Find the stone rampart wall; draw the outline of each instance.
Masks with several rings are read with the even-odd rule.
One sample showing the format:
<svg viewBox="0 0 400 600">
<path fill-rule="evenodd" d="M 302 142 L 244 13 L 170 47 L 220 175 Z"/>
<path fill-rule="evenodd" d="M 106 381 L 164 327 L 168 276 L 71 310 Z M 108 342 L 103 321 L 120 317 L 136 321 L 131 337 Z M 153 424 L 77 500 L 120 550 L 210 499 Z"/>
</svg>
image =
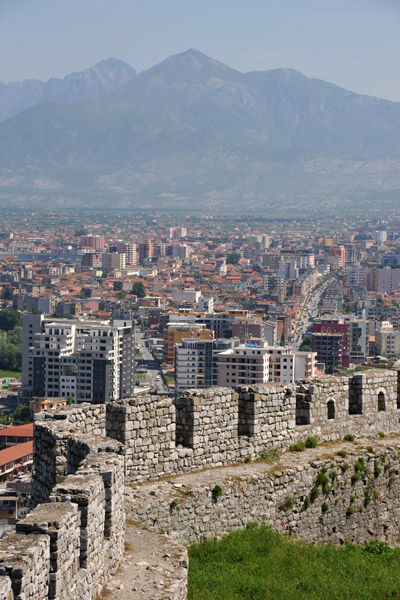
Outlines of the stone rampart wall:
<svg viewBox="0 0 400 600">
<path fill-rule="evenodd" d="M 125 460 L 127 482 L 147 481 L 172 474 L 180 474 L 210 466 L 223 466 L 242 460 L 247 456 L 258 457 L 264 450 L 274 448 L 285 449 L 295 442 L 314 435 L 321 440 L 336 439 L 350 433 L 355 435 L 398 430 L 400 413 L 398 393 L 398 373 L 394 371 L 371 370 L 351 377 L 326 376 L 301 381 L 297 384 L 270 383 L 263 386 L 193 390 L 176 399 L 142 396 L 98 407 L 87 405 L 62 411 L 36 422 L 34 455 L 35 473 L 33 496 L 35 502 L 44 502 L 58 478 L 75 471 L 81 460 L 89 453 L 117 450 L 105 440 L 99 445 L 100 434 L 122 443 Z"/>
<path fill-rule="evenodd" d="M 22 600 L 63 599 L 93 600 L 120 563 L 123 552 L 125 509 L 125 482 L 134 483 L 156 480 L 163 476 L 243 462 L 245 457 L 257 458 L 267 449 L 285 450 L 294 442 L 315 434 L 321 441 L 337 439 L 348 433 L 360 435 L 399 430 L 400 409 L 397 371 L 370 371 L 350 377 L 322 377 L 291 384 L 269 384 L 262 386 L 188 392 L 175 402 L 168 398 L 141 397 L 101 406 L 82 405 L 40 415 L 35 424 L 34 444 L 33 511 L 17 525 L 17 532 L 0 543 L 0 599 L 18 598 Z M 178 541 L 196 540 L 205 535 L 219 535 L 232 528 L 245 526 L 249 521 L 266 522 L 281 531 L 288 530 L 316 541 L 344 538 L 360 541 L 372 536 L 398 544 L 398 452 L 392 451 L 390 457 L 366 456 L 361 471 L 356 466 L 357 456 L 349 458 L 347 472 L 340 457 L 277 472 L 218 481 L 218 470 L 212 485 L 188 490 L 181 487 L 171 498 L 171 486 L 161 482 L 139 487 L 131 514 L 132 518 L 162 531 L 170 531 Z M 173 598 L 181 598 L 186 584 L 184 580 Z M 327 478 L 328 488 L 316 483 L 318 476 Z"/>
<path fill-rule="evenodd" d="M 92 600 L 100 593 L 109 577 L 116 571 L 123 555 L 125 520 L 125 461 L 123 444 L 105 436 L 106 407 L 84 405 L 40 415 L 34 426 L 34 473 L 32 490 L 33 504 L 37 506 L 22 520 L 17 523 L 15 534 L 0 541 L 0 598 L 27 600 Z"/>
<path fill-rule="evenodd" d="M 350 433 L 357 435 L 387 431 L 395 431 L 399 429 L 400 406 L 398 399 L 398 374 L 394 371 L 374 370 L 348 377 L 328 376 L 300 381 L 297 385 L 272 383 L 261 386 L 196 390 L 188 392 L 175 401 L 164 398 L 135 398 L 107 406 L 106 434 L 123 443 L 125 447 L 128 482 L 146 481 L 170 474 L 177 474 L 207 467 L 228 465 L 242 460 L 247 456 L 258 457 L 264 450 L 273 448 L 286 449 L 295 442 L 314 435 L 321 440 L 336 439 Z M 350 399 L 357 396 L 361 409 L 355 414 L 350 414 Z M 378 397 L 384 398 L 384 404 L 378 406 Z"/>
<path fill-rule="evenodd" d="M 293 467 L 282 467 L 278 470 L 260 466 L 257 474 L 233 475 L 223 476 L 219 470 L 207 472 L 207 483 L 202 480 L 199 485 L 187 485 L 178 480 L 157 482 L 136 488 L 130 500 L 129 516 L 141 523 L 155 528 L 159 533 L 168 533 L 177 541 L 185 544 L 197 541 L 205 537 L 218 537 L 232 530 L 244 528 L 251 522 L 264 523 L 281 532 L 289 532 L 313 542 L 338 542 L 346 540 L 359 543 L 374 539 L 385 541 L 394 546 L 398 546 L 400 542 L 400 471 L 398 442 L 394 442 L 393 446 L 374 452 L 358 449 L 344 458 L 334 455 L 324 460 L 319 460 Z"/>
</svg>

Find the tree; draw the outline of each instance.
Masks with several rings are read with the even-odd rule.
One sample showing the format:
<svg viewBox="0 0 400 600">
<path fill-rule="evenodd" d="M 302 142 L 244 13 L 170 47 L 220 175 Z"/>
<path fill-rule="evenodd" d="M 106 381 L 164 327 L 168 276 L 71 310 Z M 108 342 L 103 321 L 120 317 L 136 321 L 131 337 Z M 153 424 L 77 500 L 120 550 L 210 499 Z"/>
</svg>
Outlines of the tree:
<svg viewBox="0 0 400 600">
<path fill-rule="evenodd" d="M 227 255 L 227 263 L 230 264 L 237 264 L 241 258 L 241 256 L 239 253 L 235 252 Z"/>
<path fill-rule="evenodd" d="M 135 282 L 132 289 L 132 293 L 138 297 L 139 298 L 144 298 L 146 295 L 146 293 L 143 282 Z"/>
<path fill-rule="evenodd" d="M 2 292 L 2 298 L 8 300 L 12 299 L 12 291 L 10 286 L 8 286 L 4 288 Z"/>
<path fill-rule="evenodd" d="M 14 422 L 21 424 L 32 422 L 32 418 L 30 410 L 28 406 L 21 404 L 19 404 L 16 408 L 13 415 L 14 419 Z"/>
<path fill-rule="evenodd" d="M 309 334 L 309 336 L 305 336 L 302 341 L 299 348 L 300 351 L 312 351 L 312 338 Z"/>
<path fill-rule="evenodd" d="M 21 314 L 17 310 L 11 309 L 2 309 L 0 312 L 0 329 L 4 331 L 8 331 L 12 330 L 16 326 L 22 324 L 22 319 Z"/>
<path fill-rule="evenodd" d="M 88 234 L 88 230 L 85 227 L 81 226 L 81 227 L 76 228 L 74 233 L 77 237 L 86 235 Z"/>
</svg>

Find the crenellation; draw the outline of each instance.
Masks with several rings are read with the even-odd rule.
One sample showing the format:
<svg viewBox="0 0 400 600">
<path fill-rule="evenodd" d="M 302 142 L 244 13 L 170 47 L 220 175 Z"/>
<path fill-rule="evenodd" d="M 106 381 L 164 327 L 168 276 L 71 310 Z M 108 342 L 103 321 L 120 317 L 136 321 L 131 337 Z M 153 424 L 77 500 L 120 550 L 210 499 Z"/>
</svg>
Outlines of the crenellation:
<svg viewBox="0 0 400 600">
<path fill-rule="evenodd" d="M 156 396 L 140 396 L 101 406 L 92 405 L 72 406 L 38 416 L 34 429 L 33 511 L 18 524 L 16 534 L 0 542 L 0 591 L 6 600 L 13 592 L 16 599 L 94 600 L 118 568 L 124 553 L 125 512 L 128 506 L 130 519 L 158 532 L 171 531 L 171 542 L 189 543 L 205 536 L 219 536 L 233 528 L 244 527 L 248 522 L 267 523 L 279 531 L 289 531 L 313 541 L 338 541 L 350 539 L 358 543 L 372 536 L 395 544 L 399 543 L 397 515 L 399 460 L 398 446 L 389 448 L 386 466 L 378 478 L 371 475 L 376 461 L 381 461 L 384 451 L 364 456 L 369 465 L 359 477 L 353 478 L 360 453 L 359 448 L 346 458 L 350 471 L 346 474 L 341 457 L 302 462 L 270 472 L 261 469 L 237 476 L 228 468 L 229 476 L 219 479 L 223 471 L 211 468 L 250 463 L 269 451 L 285 451 L 295 442 L 314 436 L 320 442 L 341 439 L 348 433 L 358 436 L 399 431 L 399 372 L 373 370 L 346 377 L 326 376 L 302 380 L 294 384 L 271 383 L 263 385 L 188 391 L 175 400 Z M 168 587 L 170 600 L 182 600 L 186 593 L 186 567 L 181 564 L 179 579 Z M 335 473 L 339 483 L 331 494 L 329 485 L 315 493 L 317 476 L 324 470 Z M 203 474 L 208 483 L 187 487 L 168 476 L 196 477 Z M 145 483 L 130 494 L 125 484 Z M 355 512 L 346 511 L 354 495 L 357 499 Z"/>
<path fill-rule="evenodd" d="M 80 530 L 80 517 L 77 504 L 68 503 L 48 504 L 40 504 L 25 518 L 17 523 L 16 532 L 22 534 L 45 534 L 49 536 L 50 542 L 50 570 L 48 599 L 68 600 L 75 592 L 76 583 L 74 578 L 79 566 Z"/>
<path fill-rule="evenodd" d="M 44 600 L 48 598 L 49 588 L 50 562 L 50 541 L 48 535 L 33 534 L 29 535 L 12 535 L 0 540 L 0 577 L 10 577 L 14 600 Z"/>
<path fill-rule="evenodd" d="M 5 576 L 1 576 L 0 579 L 0 600 L 13 600 L 14 596 L 13 595 L 11 584 L 11 580 L 10 578 Z"/>
</svg>

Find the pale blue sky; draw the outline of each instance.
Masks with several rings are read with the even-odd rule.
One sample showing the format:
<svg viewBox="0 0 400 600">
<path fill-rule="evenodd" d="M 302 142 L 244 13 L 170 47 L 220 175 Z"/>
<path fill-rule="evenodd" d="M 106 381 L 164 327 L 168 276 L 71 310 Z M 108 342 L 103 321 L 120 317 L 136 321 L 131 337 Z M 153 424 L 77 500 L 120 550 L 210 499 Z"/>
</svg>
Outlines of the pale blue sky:
<svg viewBox="0 0 400 600">
<path fill-rule="evenodd" d="M 400 0 L 79 0 L 0 0 L 0 81 L 5 82 L 27 78 L 47 79 L 53 76 L 62 77 L 71 72 L 81 70 L 105 58 L 116 57 L 126 61 L 139 72 L 174 54 L 194 47 L 240 71 L 265 70 L 281 67 L 294 68 L 311 77 L 317 77 L 355 91 L 400 101 Z"/>
</svg>

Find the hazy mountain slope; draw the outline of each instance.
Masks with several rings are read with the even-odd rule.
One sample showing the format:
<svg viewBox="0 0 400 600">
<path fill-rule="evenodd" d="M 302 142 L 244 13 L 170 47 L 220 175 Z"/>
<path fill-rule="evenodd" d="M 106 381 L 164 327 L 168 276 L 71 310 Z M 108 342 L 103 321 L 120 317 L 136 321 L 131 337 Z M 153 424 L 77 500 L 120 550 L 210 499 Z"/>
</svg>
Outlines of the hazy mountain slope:
<svg viewBox="0 0 400 600">
<path fill-rule="evenodd" d="M 241 210 L 254 210 L 265 207 L 345 206 L 352 202 L 372 201 L 378 194 L 391 203 L 400 189 L 400 104 L 359 95 L 288 69 L 241 74 L 193 49 L 168 59 L 131 79 L 102 99 L 81 103 L 54 102 L 42 104 L 13 117 L 0 125 L 0 202 L 19 205 L 60 203 L 64 206 L 92 205 L 141 207 L 145 206 L 228 209 L 235 205 Z"/>
<path fill-rule="evenodd" d="M 6 120 L 22 111 L 42 103 L 54 100 L 61 100 L 73 102 L 102 98 L 136 75 L 135 69 L 122 61 L 115 59 L 108 59 L 100 62 L 94 66 L 80 72 L 70 74 L 63 79 L 52 78 L 46 82 L 35 80 L 25 80 L 21 82 L 11 82 L 7 84 L 0 82 L 0 121 Z"/>
</svg>

